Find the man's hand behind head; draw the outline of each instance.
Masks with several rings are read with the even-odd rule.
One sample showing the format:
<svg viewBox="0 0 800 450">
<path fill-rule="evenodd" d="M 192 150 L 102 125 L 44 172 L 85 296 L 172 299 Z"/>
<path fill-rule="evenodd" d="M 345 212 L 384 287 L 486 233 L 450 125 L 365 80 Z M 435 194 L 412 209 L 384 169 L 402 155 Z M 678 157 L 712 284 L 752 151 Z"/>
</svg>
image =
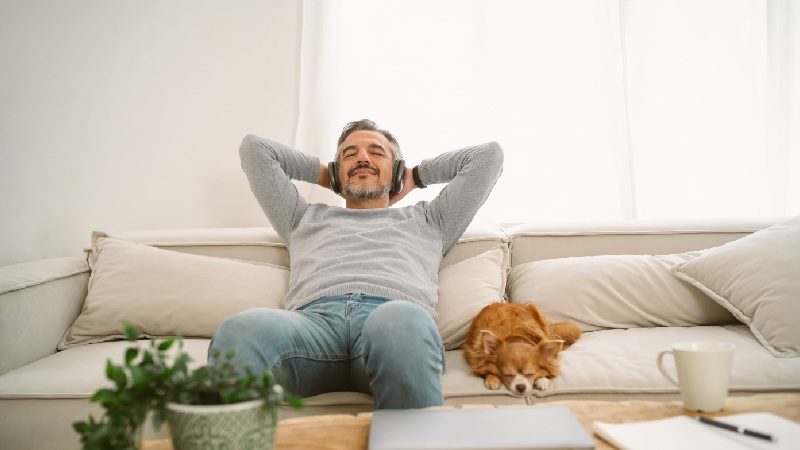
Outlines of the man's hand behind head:
<svg viewBox="0 0 800 450">
<path fill-rule="evenodd" d="M 397 193 L 393 192 L 390 193 L 389 206 L 391 206 L 401 200 L 410 192 L 416 187 L 413 177 L 412 168 L 405 168 L 405 173 L 402 191 Z"/>
</svg>

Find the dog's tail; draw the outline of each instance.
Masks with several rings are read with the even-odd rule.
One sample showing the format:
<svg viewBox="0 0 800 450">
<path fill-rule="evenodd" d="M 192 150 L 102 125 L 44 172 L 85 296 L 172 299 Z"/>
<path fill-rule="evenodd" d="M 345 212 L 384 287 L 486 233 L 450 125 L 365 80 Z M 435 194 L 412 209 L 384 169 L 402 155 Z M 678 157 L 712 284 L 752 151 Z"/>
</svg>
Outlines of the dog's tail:
<svg viewBox="0 0 800 450">
<path fill-rule="evenodd" d="M 548 329 L 551 339 L 556 340 L 563 340 L 564 342 L 562 350 L 568 348 L 580 338 L 581 331 L 577 326 L 570 322 L 559 322 L 550 324 Z"/>
</svg>

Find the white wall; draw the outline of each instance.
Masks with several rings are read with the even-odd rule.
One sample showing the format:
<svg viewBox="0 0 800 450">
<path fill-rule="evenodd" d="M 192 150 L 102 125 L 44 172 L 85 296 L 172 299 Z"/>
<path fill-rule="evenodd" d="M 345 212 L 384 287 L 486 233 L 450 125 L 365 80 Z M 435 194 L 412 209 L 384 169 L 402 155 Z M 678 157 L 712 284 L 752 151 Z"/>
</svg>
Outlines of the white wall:
<svg viewBox="0 0 800 450">
<path fill-rule="evenodd" d="M 245 133 L 255 133 L 293 144 L 297 119 L 301 9 L 299 0 L 239 0 L 227 2 L 212 0 L 129 1 L 81 0 L 3 0 L 0 4 L 0 266 L 49 257 L 78 255 L 89 243 L 92 229 L 113 232 L 167 228 L 265 226 L 267 222 L 250 192 L 238 160 L 238 145 Z"/>
</svg>

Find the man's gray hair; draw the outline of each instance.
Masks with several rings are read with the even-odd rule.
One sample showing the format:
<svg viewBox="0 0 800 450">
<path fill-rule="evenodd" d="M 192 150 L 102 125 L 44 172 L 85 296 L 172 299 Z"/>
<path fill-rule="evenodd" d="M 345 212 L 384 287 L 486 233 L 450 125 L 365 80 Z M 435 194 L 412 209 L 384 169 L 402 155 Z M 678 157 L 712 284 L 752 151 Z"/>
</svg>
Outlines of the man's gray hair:
<svg viewBox="0 0 800 450">
<path fill-rule="evenodd" d="M 334 160 L 338 162 L 343 150 L 343 143 L 350 134 L 356 131 L 360 131 L 364 130 L 369 131 L 375 131 L 384 135 L 388 141 L 395 161 L 398 160 L 403 159 L 399 144 L 391 132 L 380 128 L 376 123 L 368 119 L 362 119 L 362 120 L 350 122 L 343 129 L 337 143 L 337 152 Z"/>
</svg>

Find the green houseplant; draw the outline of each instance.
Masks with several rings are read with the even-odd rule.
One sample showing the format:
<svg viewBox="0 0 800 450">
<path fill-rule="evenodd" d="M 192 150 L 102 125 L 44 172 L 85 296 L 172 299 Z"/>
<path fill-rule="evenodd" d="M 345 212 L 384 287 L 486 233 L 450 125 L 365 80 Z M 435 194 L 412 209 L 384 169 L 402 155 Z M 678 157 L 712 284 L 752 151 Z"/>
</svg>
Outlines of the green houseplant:
<svg viewBox="0 0 800 450">
<path fill-rule="evenodd" d="M 231 440 L 224 429 L 214 429 L 220 421 L 230 428 L 236 439 L 247 441 L 240 444 L 244 447 L 273 448 L 277 409 L 285 402 L 296 409 L 305 406 L 301 399 L 286 392 L 269 370 L 255 375 L 246 361 L 233 362 L 235 349 L 226 353 L 218 364 L 189 370 L 190 356 L 182 351 L 183 343 L 180 335 L 160 342 L 150 340 L 149 346 L 133 346 L 126 349 L 122 365 L 115 365 L 108 359 L 106 366 L 106 377 L 113 382 L 113 387 L 98 389 L 90 400 L 103 406 L 105 413 L 98 421 L 91 415 L 88 420 L 72 423 L 85 450 L 106 449 L 136 449 L 141 441 L 141 434 L 148 417 L 152 416 L 153 427 L 157 430 L 168 420 L 172 431 L 173 445 L 176 449 L 189 448 L 215 440 Z M 123 323 L 124 338 L 133 343 L 138 339 L 138 330 L 130 324 Z M 171 358 L 168 351 L 178 342 L 178 354 Z M 212 348 L 212 356 L 219 361 L 221 355 Z M 189 443 L 181 441 L 184 434 Z M 222 412 L 215 410 L 222 404 Z"/>
</svg>

